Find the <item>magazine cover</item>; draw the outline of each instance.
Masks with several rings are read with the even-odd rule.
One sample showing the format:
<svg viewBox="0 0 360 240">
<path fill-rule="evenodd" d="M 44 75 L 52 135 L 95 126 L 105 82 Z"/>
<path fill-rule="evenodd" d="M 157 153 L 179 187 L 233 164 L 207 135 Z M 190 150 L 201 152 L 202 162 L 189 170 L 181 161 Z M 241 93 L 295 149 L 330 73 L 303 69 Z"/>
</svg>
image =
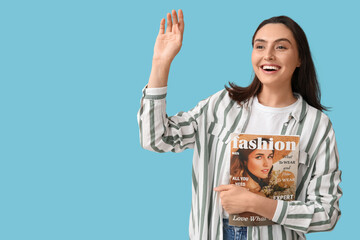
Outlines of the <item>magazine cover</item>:
<svg viewBox="0 0 360 240">
<path fill-rule="evenodd" d="M 252 192 L 272 199 L 290 201 L 295 200 L 297 173 L 298 168 L 299 146 L 299 136 L 267 135 L 260 135 L 241 134 L 233 136 L 231 141 L 230 168 L 230 184 L 235 184 L 246 188 Z M 253 213 L 247 212 L 239 214 L 229 214 L 229 224 L 235 226 L 261 226 L 274 224 L 271 220 Z"/>
</svg>

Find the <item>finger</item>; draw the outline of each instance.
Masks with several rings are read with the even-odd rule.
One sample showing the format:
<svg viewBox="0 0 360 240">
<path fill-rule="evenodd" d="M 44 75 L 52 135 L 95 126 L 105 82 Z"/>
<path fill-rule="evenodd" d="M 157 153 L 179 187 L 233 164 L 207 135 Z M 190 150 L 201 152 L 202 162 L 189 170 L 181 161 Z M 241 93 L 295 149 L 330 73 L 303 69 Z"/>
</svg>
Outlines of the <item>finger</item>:
<svg viewBox="0 0 360 240">
<path fill-rule="evenodd" d="M 178 24 L 178 20 L 176 11 L 174 10 L 172 10 L 172 15 L 173 23 L 174 25 Z"/>
<path fill-rule="evenodd" d="M 160 27 L 159 34 L 164 34 L 165 30 L 165 20 L 166 19 L 162 18 L 160 23 Z"/>
<path fill-rule="evenodd" d="M 231 184 L 227 185 L 221 185 L 213 189 L 216 191 L 219 192 L 231 190 L 230 189 L 234 186 Z"/>
<path fill-rule="evenodd" d="M 179 25 L 179 29 L 181 32 L 182 34 L 184 31 L 184 20 L 183 13 L 181 9 L 178 10 L 179 22 L 178 21 Z"/>
<path fill-rule="evenodd" d="M 179 32 L 178 25 L 178 20 L 177 15 L 175 10 L 172 10 L 172 22 L 173 20 L 172 32 L 176 34 L 177 33 Z"/>
<path fill-rule="evenodd" d="M 171 14 L 169 13 L 167 13 L 167 24 L 166 33 L 173 31 L 172 30 L 172 25 Z"/>
<path fill-rule="evenodd" d="M 223 199 L 225 195 L 227 192 L 225 191 L 223 191 L 219 193 L 219 196 L 222 202 L 225 200 Z"/>
</svg>

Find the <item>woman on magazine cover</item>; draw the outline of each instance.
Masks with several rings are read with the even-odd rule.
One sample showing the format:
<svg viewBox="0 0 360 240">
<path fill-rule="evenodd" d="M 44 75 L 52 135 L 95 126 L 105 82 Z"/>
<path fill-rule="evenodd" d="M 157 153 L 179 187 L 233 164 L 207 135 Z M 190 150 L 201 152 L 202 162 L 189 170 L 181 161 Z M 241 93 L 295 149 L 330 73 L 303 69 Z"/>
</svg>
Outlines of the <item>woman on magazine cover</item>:
<svg viewBox="0 0 360 240">
<path fill-rule="evenodd" d="M 242 182 L 245 183 L 243 186 L 253 192 L 265 196 L 261 191 L 264 187 L 268 185 L 272 170 L 274 155 L 274 150 L 258 149 L 238 149 L 237 151 L 238 155 L 234 155 L 231 160 L 230 171 L 230 184 L 235 184 L 242 177 L 247 178 Z M 258 139 L 251 140 L 257 145 L 258 143 Z M 262 138 L 263 141 L 269 142 L 269 139 L 265 138 Z"/>
<path fill-rule="evenodd" d="M 239 87 L 232 83 L 228 87 L 199 102 L 194 108 L 187 112 L 182 112 L 170 117 L 166 114 L 166 99 L 168 75 L 171 63 L 181 48 L 184 30 L 184 22 L 183 11 L 167 13 L 167 25 L 165 31 L 165 19 L 161 19 L 159 32 L 156 40 L 149 82 L 143 91 L 138 118 L 140 133 L 140 142 L 143 148 L 158 152 L 180 152 L 188 148 L 193 148 L 192 201 L 189 228 L 189 236 L 191 240 L 216 239 L 293 239 L 305 239 L 305 233 L 333 230 L 340 216 L 339 201 L 342 194 L 339 184 L 341 180 L 341 172 L 338 167 L 339 157 L 333 128 L 330 120 L 322 111 L 327 109 L 320 103 L 320 91 L 306 35 L 298 24 L 286 16 L 273 17 L 262 22 L 256 30 L 252 39 L 253 50 L 251 59 L 255 76 L 252 83 L 247 87 Z M 230 168 L 229 143 L 231 133 L 294 135 L 300 136 L 300 148 L 296 201 L 274 200 L 258 195 L 239 186 L 229 184 Z M 228 225 L 228 214 L 252 212 L 272 220 L 276 224 L 267 226 L 233 227 Z"/>
</svg>

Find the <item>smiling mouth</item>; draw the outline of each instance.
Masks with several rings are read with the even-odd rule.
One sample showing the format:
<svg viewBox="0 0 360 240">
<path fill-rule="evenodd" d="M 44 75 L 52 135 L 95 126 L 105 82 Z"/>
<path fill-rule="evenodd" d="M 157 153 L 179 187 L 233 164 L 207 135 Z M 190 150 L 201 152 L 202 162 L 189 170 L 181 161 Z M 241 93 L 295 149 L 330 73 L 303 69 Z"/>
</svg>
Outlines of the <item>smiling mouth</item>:
<svg viewBox="0 0 360 240">
<path fill-rule="evenodd" d="M 274 72 L 278 71 L 281 67 L 277 65 L 263 65 L 259 67 L 266 72 Z"/>
<path fill-rule="evenodd" d="M 269 171 L 268 169 L 263 169 L 265 170 L 261 170 L 261 172 L 266 173 L 270 172 Z"/>
</svg>

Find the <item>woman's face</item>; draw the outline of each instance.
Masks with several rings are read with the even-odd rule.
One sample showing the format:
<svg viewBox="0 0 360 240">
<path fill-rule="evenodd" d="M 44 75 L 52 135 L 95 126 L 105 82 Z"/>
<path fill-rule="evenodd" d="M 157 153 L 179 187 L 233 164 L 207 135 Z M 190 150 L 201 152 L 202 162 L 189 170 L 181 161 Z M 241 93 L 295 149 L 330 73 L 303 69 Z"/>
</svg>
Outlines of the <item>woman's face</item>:
<svg viewBox="0 0 360 240">
<path fill-rule="evenodd" d="M 258 149 L 251 152 L 248 157 L 248 162 L 247 167 L 249 171 L 257 177 L 260 178 L 267 178 L 273 163 L 273 157 L 274 155 L 272 150 L 260 150 Z"/>
<path fill-rule="evenodd" d="M 265 86 L 272 86 L 279 87 L 285 84 L 291 84 L 291 80 L 294 70 L 301 65 L 298 53 L 297 44 L 291 31 L 283 24 L 276 23 L 278 24 L 267 24 L 260 28 L 256 34 L 254 39 L 252 55 L 252 63 L 255 74 Z"/>
</svg>

